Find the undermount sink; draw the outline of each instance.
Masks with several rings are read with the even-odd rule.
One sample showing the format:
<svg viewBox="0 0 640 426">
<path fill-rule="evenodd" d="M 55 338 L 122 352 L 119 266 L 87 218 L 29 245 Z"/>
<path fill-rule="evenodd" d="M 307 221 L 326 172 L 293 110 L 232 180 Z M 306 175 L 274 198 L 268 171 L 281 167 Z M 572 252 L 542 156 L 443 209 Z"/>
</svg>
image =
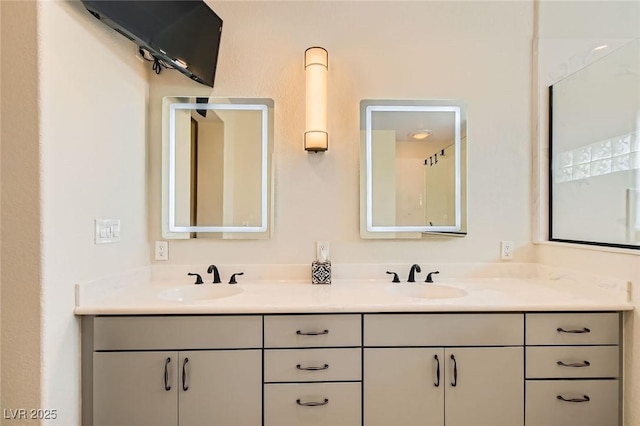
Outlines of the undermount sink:
<svg viewBox="0 0 640 426">
<path fill-rule="evenodd" d="M 218 299 L 230 297 L 242 293 L 243 289 L 233 285 L 213 284 L 201 284 L 199 285 L 194 285 L 178 287 L 162 291 L 158 295 L 159 298 L 164 300 L 181 302 L 202 301 Z"/>
<path fill-rule="evenodd" d="M 388 286 L 387 291 L 392 294 L 400 296 L 428 299 L 436 299 L 457 298 L 465 296 L 468 293 L 464 290 L 459 288 L 448 286 L 423 283 L 401 283 Z"/>
</svg>

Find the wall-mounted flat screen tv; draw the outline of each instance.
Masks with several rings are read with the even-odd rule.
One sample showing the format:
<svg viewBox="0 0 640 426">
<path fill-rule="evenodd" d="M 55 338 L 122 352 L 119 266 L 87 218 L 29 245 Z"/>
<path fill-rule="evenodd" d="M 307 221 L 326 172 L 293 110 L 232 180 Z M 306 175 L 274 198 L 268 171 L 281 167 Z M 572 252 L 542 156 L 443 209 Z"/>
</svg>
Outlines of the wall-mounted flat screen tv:
<svg viewBox="0 0 640 426">
<path fill-rule="evenodd" d="M 148 0 L 81 0 L 91 14 L 137 44 L 157 60 L 178 70 L 197 82 L 213 87 L 215 77 L 223 20 L 202 0 L 162 0 L 158 1 Z"/>
</svg>

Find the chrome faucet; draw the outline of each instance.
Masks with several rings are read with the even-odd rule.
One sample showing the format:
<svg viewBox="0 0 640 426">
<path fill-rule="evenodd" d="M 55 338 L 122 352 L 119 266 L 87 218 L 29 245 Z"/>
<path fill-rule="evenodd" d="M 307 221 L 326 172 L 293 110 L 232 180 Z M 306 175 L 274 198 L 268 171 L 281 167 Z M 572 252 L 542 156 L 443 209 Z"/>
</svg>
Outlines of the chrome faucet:
<svg viewBox="0 0 640 426">
<path fill-rule="evenodd" d="M 413 264 L 410 269 L 410 270 L 407 282 L 411 282 L 411 283 L 415 282 L 415 272 L 421 273 L 421 269 L 419 265 L 417 264 Z"/>
<path fill-rule="evenodd" d="M 215 265 L 210 265 L 207 270 L 207 273 L 211 274 L 212 272 L 213 274 L 213 279 L 212 283 L 221 283 L 221 281 L 218 269 Z"/>
</svg>

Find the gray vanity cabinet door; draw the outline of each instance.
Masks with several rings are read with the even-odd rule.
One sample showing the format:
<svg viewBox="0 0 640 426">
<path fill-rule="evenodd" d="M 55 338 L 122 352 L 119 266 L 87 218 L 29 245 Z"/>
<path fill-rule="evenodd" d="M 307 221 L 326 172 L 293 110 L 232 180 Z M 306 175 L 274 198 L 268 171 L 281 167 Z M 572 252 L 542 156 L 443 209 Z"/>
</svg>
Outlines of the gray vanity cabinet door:
<svg viewBox="0 0 640 426">
<path fill-rule="evenodd" d="M 94 352 L 93 357 L 93 426 L 176 426 L 178 422 L 177 390 L 178 386 L 178 361 L 177 352 Z"/>
<path fill-rule="evenodd" d="M 445 372 L 445 388 L 446 426 L 522 426 L 524 422 L 524 351 L 522 347 L 486 347 L 484 348 L 447 348 L 445 352 L 446 367 Z"/>
<path fill-rule="evenodd" d="M 179 363 L 179 409 L 180 417 L 179 426 L 260 426 L 262 422 L 262 359 L 261 350 L 218 350 L 214 351 L 181 351 Z"/>
<path fill-rule="evenodd" d="M 364 348 L 364 373 L 363 377 L 364 389 L 364 426 L 388 426 L 392 425 L 413 426 L 444 426 L 444 391 L 445 387 L 444 376 L 444 350 L 440 348 Z M 440 365 L 440 375 L 438 381 L 438 361 Z M 464 426 L 476 424 L 472 422 Z"/>
</svg>

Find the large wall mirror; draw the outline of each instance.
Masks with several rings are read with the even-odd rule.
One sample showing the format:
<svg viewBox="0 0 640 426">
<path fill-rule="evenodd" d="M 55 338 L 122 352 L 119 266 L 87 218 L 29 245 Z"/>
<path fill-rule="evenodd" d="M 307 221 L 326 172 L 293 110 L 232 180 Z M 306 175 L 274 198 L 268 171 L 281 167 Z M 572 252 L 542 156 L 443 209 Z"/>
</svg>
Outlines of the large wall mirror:
<svg viewBox="0 0 640 426">
<path fill-rule="evenodd" d="M 466 236 L 466 110 L 463 102 L 448 100 L 363 100 L 360 106 L 361 126 L 361 177 L 361 238 L 423 238 L 433 236 Z"/>
<path fill-rule="evenodd" d="M 549 232 L 550 240 L 557 241 L 634 248 L 640 248 L 640 41 L 636 39 L 556 83 L 550 87 L 550 209 Z"/>
<path fill-rule="evenodd" d="M 272 176 L 271 157 L 273 142 L 273 101 L 269 99 L 246 99 L 175 97 L 165 97 L 163 104 L 163 237 L 170 238 L 264 239 L 270 237 L 272 226 Z"/>
</svg>

